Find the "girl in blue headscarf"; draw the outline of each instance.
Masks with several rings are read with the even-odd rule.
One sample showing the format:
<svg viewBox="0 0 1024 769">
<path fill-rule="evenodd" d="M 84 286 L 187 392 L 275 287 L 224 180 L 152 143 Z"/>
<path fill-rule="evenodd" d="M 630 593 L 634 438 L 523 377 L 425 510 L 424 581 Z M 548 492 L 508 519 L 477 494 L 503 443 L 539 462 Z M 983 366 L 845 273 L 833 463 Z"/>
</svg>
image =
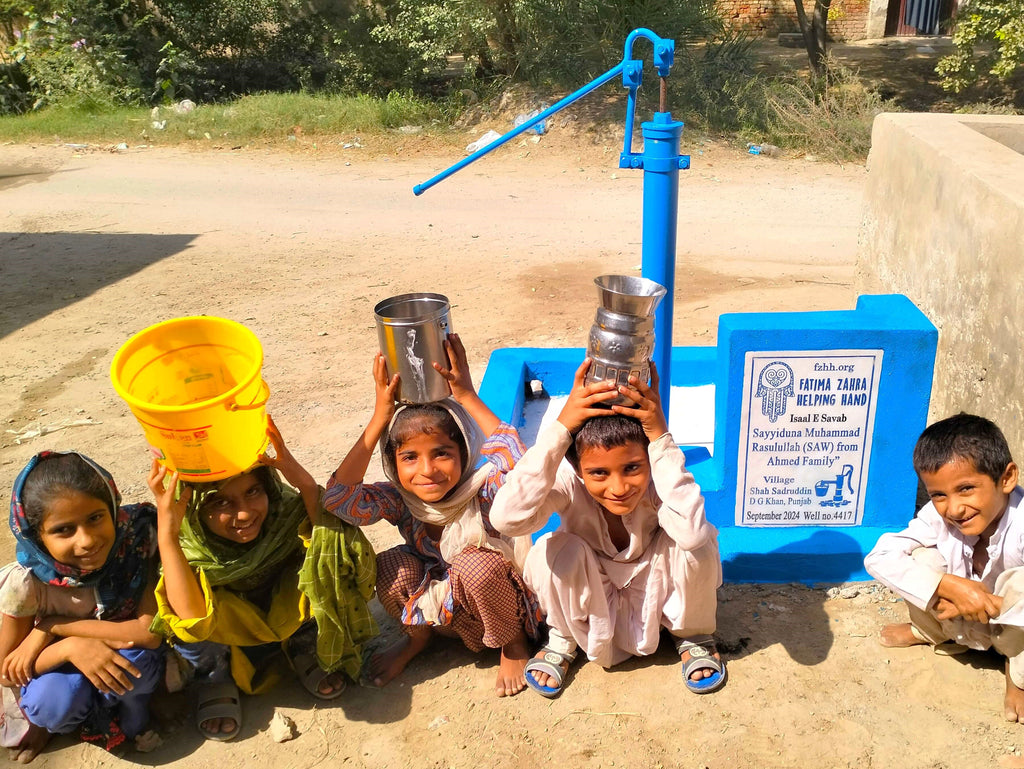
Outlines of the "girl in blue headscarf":
<svg viewBox="0 0 1024 769">
<path fill-rule="evenodd" d="M 44 452 L 32 458 L 14 483 L 9 524 L 17 541 L 17 562 L 0 569 L 0 683 L 3 687 L 4 712 L 0 736 L 16 760 L 27 764 L 41 751 L 52 733 L 67 733 L 81 728 L 81 736 L 110 750 L 144 732 L 149 719 L 148 702 L 161 677 L 164 660 L 160 637 L 148 631 L 155 612 L 156 552 L 156 511 L 152 504 L 120 506 L 120 496 L 108 472 L 79 453 Z"/>
</svg>

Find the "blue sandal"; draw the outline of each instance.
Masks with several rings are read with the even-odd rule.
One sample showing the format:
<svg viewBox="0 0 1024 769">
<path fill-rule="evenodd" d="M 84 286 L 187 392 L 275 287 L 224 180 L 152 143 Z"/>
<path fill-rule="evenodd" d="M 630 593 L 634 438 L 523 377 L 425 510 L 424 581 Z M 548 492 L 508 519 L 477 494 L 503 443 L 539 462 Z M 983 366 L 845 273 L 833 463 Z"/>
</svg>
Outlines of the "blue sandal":
<svg viewBox="0 0 1024 769">
<path fill-rule="evenodd" d="M 713 637 L 709 635 L 690 639 L 675 639 L 677 652 L 681 657 L 684 652 L 689 652 L 689 658 L 683 665 L 682 673 L 686 687 L 691 691 L 698 694 L 710 693 L 719 689 L 725 684 L 727 675 L 726 667 L 723 661 L 713 656 L 717 650 Z M 709 669 L 713 671 L 712 675 L 702 679 L 694 680 L 689 677 L 695 670 Z"/>
<path fill-rule="evenodd" d="M 562 665 L 566 663 L 571 664 L 576 657 L 576 653 L 561 653 L 546 646 L 538 651 L 537 655 L 527 662 L 524 673 L 525 679 L 528 686 L 543 696 L 549 698 L 554 698 L 561 692 L 562 684 L 568 670 L 563 670 Z M 543 686 L 530 674 L 534 671 L 543 673 L 555 679 L 556 686 Z"/>
</svg>

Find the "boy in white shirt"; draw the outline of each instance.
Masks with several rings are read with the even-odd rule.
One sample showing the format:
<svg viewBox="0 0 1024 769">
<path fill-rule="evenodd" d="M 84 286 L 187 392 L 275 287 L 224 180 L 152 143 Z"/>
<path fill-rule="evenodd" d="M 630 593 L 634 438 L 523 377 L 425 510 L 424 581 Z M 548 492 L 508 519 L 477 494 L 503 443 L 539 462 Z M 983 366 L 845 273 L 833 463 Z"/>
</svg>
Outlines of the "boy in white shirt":
<svg viewBox="0 0 1024 769">
<path fill-rule="evenodd" d="M 1019 600 L 1024 593 L 1024 489 L 1017 485 L 1018 472 L 1003 434 L 995 424 L 981 417 L 962 413 L 929 426 L 918 439 L 913 456 L 914 467 L 931 500 L 903 532 L 884 534 L 864 560 L 867 571 L 906 600 L 911 622 L 884 626 L 879 634 L 882 645 L 894 648 L 929 643 L 948 654 L 973 649 L 993 648 L 1007 658 L 1004 712 L 1008 721 L 1024 721 L 1024 601 Z"/>
<path fill-rule="evenodd" d="M 527 557 L 523 575 L 545 610 L 550 631 L 548 643 L 526 666 L 526 684 L 546 697 L 557 696 L 578 647 L 593 661 L 606 668 L 634 656 L 656 652 L 662 628 L 669 630 L 682 660 L 684 685 L 696 694 L 714 691 L 725 683 L 726 671 L 711 634 L 716 630 L 716 589 L 722 580 L 716 528 L 706 520 L 701 490 L 685 467 L 684 456 L 670 434 L 659 400 L 657 372 L 652 362 L 650 387 L 631 377 L 629 387 L 600 382 L 584 385 L 589 359 L 578 369 L 572 390 L 561 413 L 509 473 L 491 508 L 491 523 L 506 535 L 519 536 L 542 530 L 552 513 L 560 513 L 560 527 L 537 541 Z M 621 394 L 631 405 L 606 405 Z M 561 462 L 567 456 L 573 467 Z"/>
</svg>

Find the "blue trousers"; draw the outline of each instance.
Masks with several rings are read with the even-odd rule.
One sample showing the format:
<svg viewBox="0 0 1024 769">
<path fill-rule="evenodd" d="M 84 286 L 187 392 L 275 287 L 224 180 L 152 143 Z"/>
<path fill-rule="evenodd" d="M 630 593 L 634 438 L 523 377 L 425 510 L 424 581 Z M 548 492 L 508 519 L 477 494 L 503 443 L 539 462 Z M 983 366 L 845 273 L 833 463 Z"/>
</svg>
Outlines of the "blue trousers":
<svg viewBox="0 0 1024 769">
<path fill-rule="evenodd" d="M 230 663 L 230 647 L 212 641 L 202 641 L 193 643 L 175 642 L 174 649 L 192 668 L 195 680 L 210 683 L 223 683 L 231 680 Z"/>
<path fill-rule="evenodd" d="M 131 678 L 134 687 L 123 695 L 101 692 L 73 665 L 67 664 L 34 678 L 22 690 L 20 706 L 30 722 L 52 733 L 66 733 L 74 731 L 98 707 L 105 707 L 117 714 L 122 731 L 129 738 L 133 738 L 143 731 L 149 720 L 149 701 L 162 677 L 165 651 L 163 647 L 154 650 L 144 649 L 127 649 L 118 652 L 140 671 L 142 678 Z"/>
</svg>

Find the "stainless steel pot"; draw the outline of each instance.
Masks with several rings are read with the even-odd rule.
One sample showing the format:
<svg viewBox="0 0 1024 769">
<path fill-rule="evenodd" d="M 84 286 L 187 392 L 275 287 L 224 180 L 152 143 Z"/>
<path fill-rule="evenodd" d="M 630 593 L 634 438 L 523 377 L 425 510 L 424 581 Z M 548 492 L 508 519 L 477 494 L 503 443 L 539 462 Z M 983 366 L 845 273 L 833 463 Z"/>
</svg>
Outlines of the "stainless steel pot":
<svg viewBox="0 0 1024 769">
<path fill-rule="evenodd" d="M 448 382 L 431 365 L 436 361 L 446 368 L 449 364 L 444 348 L 444 340 L 451 331 L 450 304 L 446 296 L 433 293 L 411 293 L 391 297 L 378 303 L 374 309 L 380 348 L 386 359 L 389 375 L 400 374 L 400 384 L 395 396 L 398 401 L 406 403 L 427 403 L 442 400 L 450 394 Z"/>
<path fill-rule="evenodd" d="M 620 385 L 626 385 L 631 374 L 646 384 L 650 378 L 650 361 L 655 346 L 654 312 L 667 290 L 656 282 L 641 277 L 617 275 L 605 275 L 595 279 L 600 301 L 589 335 L 587 354 L 593 361 L 586 377 L 586 384 L 597 381 L 613 381 Z M 610 403 L 629 405 L 632 401 L 620 396 Z"/>
</svg>

